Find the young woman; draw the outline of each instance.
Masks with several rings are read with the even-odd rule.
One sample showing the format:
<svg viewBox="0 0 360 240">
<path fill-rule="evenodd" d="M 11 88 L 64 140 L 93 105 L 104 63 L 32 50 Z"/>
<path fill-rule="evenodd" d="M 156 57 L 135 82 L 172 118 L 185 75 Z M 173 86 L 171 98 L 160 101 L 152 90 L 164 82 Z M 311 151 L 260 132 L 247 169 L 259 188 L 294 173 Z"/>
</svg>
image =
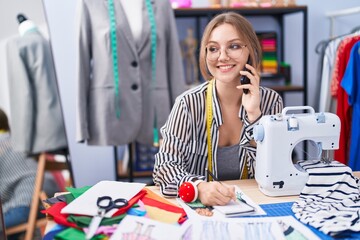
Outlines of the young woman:
<svg viewBox="0 0 360 240">
<path fill-rule="evenodd" d="M 253 178 L 254 174 L 256 151 L 256 145 L 253 139 L 253 128 L 263 115 L 274 114 L 281 112 L 283 105 L 281 97 L 273 90 L 260 86 L 260 78 L 259 74 L 261 54 L 261 48 L 256 35 L 250 23 L 242 16 L 233 12 L 227 12 L 217 16 L 210 21 L 205 29 L 202 39 L 200 49 L 199 64 L 203 77 L 208 81 L 180 95 L 177 99 L 166 123 L 161 130 L 163 140 L 159 151 L 156 155 L 153 176 L 154 183 L 160 186 L 161 191 L 164 196 L 173 197 L 177 196 L 179 186 L 184 182 L 193 181 L 198 189 L 198 198 L 204 205 L 224 205 L 235 198 L 234 188 L 215 181 L 205 182 L 208 168 L 218 180 L 233 180 L 243 178 Z M 239 83 L 241 77 L 247 77 L 250 82 L 246 84 Z"/>
</svg>

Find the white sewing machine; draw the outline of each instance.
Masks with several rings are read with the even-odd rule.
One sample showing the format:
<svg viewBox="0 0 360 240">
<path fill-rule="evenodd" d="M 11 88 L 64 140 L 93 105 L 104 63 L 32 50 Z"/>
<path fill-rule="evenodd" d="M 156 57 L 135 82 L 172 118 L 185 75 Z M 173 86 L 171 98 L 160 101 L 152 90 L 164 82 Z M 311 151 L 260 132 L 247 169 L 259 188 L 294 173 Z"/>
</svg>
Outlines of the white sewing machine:
<svg viewBox="0 0 360 240">
<path fill-rule="evenodd" d="M 308 174 L 299 167 L 295 166 L 293 163 L 291 154 L 295 146 L 301 141 L 310 140 L 315 142 L 321 150 L 331 150 L 338 149 L 339 145 L 340 127 L 340 121 L 337 115 L 330 113 L 316 113 L 312 107 L 306 106 L 299 106 L 295 107 L 285 107 L 280 114 L 263 116 L 260 120 L 259 125 L 254 126 L 254 138 L 257 143 L 256 165 L 255 170 L 255 177 L 260 189 L 265 195 L 272 196 L 299 195 L 308 179 Z M 292 114 L 287 114 L 288 111 L 302 111 L 307 109 L 308 113 Z"/>
</svg>

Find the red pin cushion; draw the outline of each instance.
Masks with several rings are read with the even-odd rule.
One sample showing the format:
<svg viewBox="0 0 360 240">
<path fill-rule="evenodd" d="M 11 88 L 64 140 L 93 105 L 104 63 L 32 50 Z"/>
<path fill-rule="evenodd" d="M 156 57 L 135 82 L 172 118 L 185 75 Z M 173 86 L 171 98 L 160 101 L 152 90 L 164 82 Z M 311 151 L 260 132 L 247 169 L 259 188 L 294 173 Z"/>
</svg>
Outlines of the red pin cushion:
<svg viewBox="0 0 360 240">
<path fill-rule="evenodd" d="M 194 182 L 183 182 L 180 187 L 178 191 L 178 194 L 181 199 L 185 202 L 193 202 L 197 200 L 198 196 L 198 192 L 197 185 L 203 180 L 198 180 Z"/>
</svg>

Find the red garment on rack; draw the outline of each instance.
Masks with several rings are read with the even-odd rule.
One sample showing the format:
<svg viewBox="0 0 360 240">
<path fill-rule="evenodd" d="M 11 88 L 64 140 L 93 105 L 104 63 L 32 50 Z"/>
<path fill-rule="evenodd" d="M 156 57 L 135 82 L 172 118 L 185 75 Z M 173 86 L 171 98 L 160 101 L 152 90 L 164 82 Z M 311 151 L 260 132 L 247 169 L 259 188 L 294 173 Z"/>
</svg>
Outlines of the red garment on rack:
<svg viewBox="0 0 360 240">
<path fill-rule="evenodd" d="M 344 89 L 339 85 L 344 75 L 346 68 L 350 55 L 351 50 L 355 43 L 360 40 L 360 36 L 352 36 L 344 39 L 340 44 L 338 48 L 335 62 L 334 69 L 332 76 L 331 89 L 331 94 L 337 98 L 337 107 L 336 114 L 339 116 L 341 124 L 341 128 L 339 145 L 339 149 L 335 151 L 334 155 L 334 159 L 342 163 L 347 164 L 349 157 L 350 142 L 351 130 L 351 109 L 348 103 L 348 96 Z"/>
</svg>

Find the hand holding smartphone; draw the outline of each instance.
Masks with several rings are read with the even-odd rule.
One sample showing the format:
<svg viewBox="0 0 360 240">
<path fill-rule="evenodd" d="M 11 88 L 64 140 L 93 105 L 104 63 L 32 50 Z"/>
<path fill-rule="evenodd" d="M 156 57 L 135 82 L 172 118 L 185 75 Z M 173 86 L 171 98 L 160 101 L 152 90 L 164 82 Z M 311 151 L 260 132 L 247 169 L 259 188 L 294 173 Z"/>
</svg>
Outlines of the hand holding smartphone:
<svg viewBox="0 0 360 240">
<path fill-rule="evenodd" d="M 240 78 L 240 81 L 241 85 L 246 84 L 250 84 L 250 80 L 246 75 L 242 75 Z M 250 93 L 249 92 L 249 90 L 247 89 L 243 89 L 243 93 L 246 94 Z M 251 62 L 249 57 L 249 61 L 248 59 L 247 64 L 251 65 Z M 245 66 L 243 70 L 244 71 L 248 71 Z"/>
</svg>

